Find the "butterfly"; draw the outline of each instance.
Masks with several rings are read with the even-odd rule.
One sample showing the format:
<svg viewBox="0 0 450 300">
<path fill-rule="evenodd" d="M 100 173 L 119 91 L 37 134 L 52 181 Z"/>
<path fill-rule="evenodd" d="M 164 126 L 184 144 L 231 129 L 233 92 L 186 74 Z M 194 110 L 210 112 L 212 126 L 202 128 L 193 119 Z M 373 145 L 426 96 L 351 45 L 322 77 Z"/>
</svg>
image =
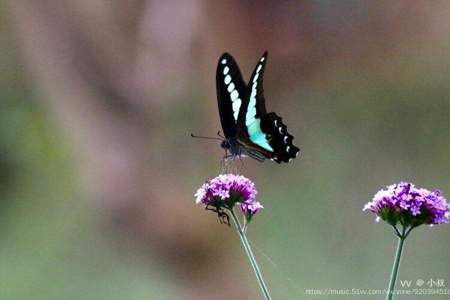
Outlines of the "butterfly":
<svg viewBox="0 0 450 300">
<path fill-rule="evenodd" d="M 259 60 L 248 83 L 244 82 L 237 63 L 230 54 L 224 53 L 219 59 L 216 74 L 216 84 L 219 113 L 224 136 L 221 146 L 226 152 L 225 159 L 232 159 L 246 155 L 260 161 L 270 159 L 278 163 L 287 162 L 298 156 L 300 149 L 292 144 L 293 136 L 288 133 L 286 125 L 282 123 L 282 118 L 273 112 L 266 113 L 265 101 L 263 90 L 263 77 L 268 55 L 267 50 Z"/>
</svg>

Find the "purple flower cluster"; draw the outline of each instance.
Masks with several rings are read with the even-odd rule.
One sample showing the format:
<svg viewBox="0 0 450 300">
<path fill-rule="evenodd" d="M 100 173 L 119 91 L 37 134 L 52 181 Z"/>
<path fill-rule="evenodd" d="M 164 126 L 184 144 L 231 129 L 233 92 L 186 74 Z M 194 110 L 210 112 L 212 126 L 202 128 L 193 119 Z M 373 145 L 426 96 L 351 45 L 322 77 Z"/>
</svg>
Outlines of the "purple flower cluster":
<svg viewBox="0 0 450 300">
<path fill-rule="evenodd" d="M 450 205 L 447 201 L 441 194 L 439 190 L 432 191 L 422 188 L 415 187 L 412 183 L 404 182 L 391 185 L 376 193 L 372 201 L 366 204 L 363 210 L 368 210 L 378 215 L 377 220 L 382 219 L 394 226 L 399 222 L 403 225 L 415 227 L 424 224 L 438 224 L 449 223 L 450 219 Z"/>
<path fill-rule="evenodd" d="M 239 205 L 243 213 L 249 218 L 250 218 L 264 207 L 256 200 L 257 191 L 253 182 L 244 176 L 232 174 L 222 174 L 204 183 L 195 194 L 197 204 L 200 203 L 216 208 L 217 210 L 225 208 L 226 209 L 232 209 L 235 205 Z"/>
</svg>

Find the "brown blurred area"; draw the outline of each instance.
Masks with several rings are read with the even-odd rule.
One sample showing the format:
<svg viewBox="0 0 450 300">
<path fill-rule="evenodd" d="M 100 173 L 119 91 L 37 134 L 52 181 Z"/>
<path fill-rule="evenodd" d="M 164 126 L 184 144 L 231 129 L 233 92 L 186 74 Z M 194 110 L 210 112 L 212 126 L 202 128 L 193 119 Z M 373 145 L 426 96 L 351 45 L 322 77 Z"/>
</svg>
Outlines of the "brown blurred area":
<svg viewBox="0 0 450 300">
<path fill-rule="evenodd" d="M 402 76 L 404 53 L 419 56 L 436 45 L 446 46 L 442 36 L 450 36 L 450 2 L 444 1 L 219 1 L 158 1 L 8 0 L 5 4 L 9 24 L 23 69 L 34 88 L 38 90 L 38 100 L 54 124 L 60 128 L 69 142 L 69 154 L 75 162 L 79 187 L 102 217 L 109 230 L 121 233 L 117 239 L 158 262 L 172 274 L 185 290 L 185 299 L 248 299 L 257 293 L 236 278 L 230 251 L 240 252 L 232 230 L 224 230 L 213 217 L 194 205 L 192 183 L 200 177 L 191 177 L 194 164 L 204 159 L 203 174 L 216 174 L 222 153 L 218 146 L 190 140 L 189 133 L 212 134 L 219 129 L 216 103 L 214 74 L 218 56 L 227 50 L 236 57 L 246 78 L 261 53 L 267 48 L 270 60 L 266 76 L 271 95 L 282 95 L 307 85 L 310 91 L 319 90 L 328 84 L 337 70 L 348 69 L 358 72 L 370 71 L 389 80 Z M 271 106 L 287 114 L 289 106 L 301 107 L 301 99 L 284 97 L 283 104 L 272 99 Z M 301 127 L 305 124 L 299 119 L 296 126 Z M 419 42 L 424 46 L 410 49 Z"/>
</svg>

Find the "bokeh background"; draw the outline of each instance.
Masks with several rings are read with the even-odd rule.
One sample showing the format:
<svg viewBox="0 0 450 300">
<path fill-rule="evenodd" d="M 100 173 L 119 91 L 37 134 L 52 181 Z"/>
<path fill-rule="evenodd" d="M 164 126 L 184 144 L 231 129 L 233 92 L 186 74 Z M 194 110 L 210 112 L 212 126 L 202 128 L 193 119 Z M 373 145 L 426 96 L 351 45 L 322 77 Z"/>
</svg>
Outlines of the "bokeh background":
<svg viewBox="0 0 450 300">
<path fill-rule="evenodd" d="M 255 218 L 248 233 L 275 299 L 380 299 L 384 296 L 306 296 L 305 289 L 385 289 L 392 263 L 396 241 L 388 225 L 374 223 L 374 216 L 360 210 L 379 188 L 405 179 L 430 189 L 439 188 L 450 198 L 450 1 L 199 1 L 169 1 L 3 0 L 0 6 L 0 299 L 260 299 L 259 290 L 234 230 L 218 223 L 215 215 L 194 204 L 193 194 L 203 181 L 217 174 L 223 152 L 216 142 L 190 139 L 189 134 L 214 135 L 220 129 L 215 92 L 215 70 L 218 57 L 226 50 L 234 54 L 247 80 L 262 51 L 270 51 L 264 86 L 268 110 L 280 113 L 302 151 L 301 157 L 287 165 L 245 159 L 244 174 L 256 182 L 265 209 Z M 450 288 L 449 226 L 425 227 L 418 228 L 408 240 L 399 280 L 444 280 L 446 288 Z M 396 299 L 448 299 L 448 295 L 400 296 Z"/>
</svg>

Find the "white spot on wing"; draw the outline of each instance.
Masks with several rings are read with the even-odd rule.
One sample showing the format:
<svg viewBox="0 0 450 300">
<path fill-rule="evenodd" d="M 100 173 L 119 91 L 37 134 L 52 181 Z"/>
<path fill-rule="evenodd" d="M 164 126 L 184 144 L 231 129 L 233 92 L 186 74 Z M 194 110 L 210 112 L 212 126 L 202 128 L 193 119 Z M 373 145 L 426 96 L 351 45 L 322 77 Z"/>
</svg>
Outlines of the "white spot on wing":
<svg viewBox="0 0 450 300">
<path fill-rule="evenodd" d="M 262 67 L 261 63 L 257 68 L 256 72 L 259 73 Z"/>
<path fill-rule="evenodd" d="M 232 101 L 236 101 L 236 100 L 239 96 L 239 94 L 237 90 L 233 90 L 230 95 Z"/>
<path fill-rule="evenodd" d="M 223 75 L 227 75 L 229 71 L 229 67 L 227 65 L 223 70 Z"/>
<path fill-rule="evenodd" d="M 257 80 L 259 76 L 259 73 L 256 73 L 253 79 L 253 83 L 255 83 Z"/>
<path fill-rule="evenodd" d="M 227 60 L 225 59 L 224 58 L 221 62 L 222 64 L 226 64 Z"/>
<path fill-rule="evenodd" d="M 287 143 L 288 137 L 289 136 L 284 136 L 284 143 Z"/>
<path fill-rule="evenodd" d="M 238 113 L 242 102 L 241 99 L 238 98 L 238 99 L 233 102 L 232 104 L 233 112 L 236 112 L 237 111 Z"/>
<path fill-rule="evenodd" d="M 274 125 L 277 126 L 278 126 L 277 121 L 278 120 L 274 120 Z"/>
<path fill-rule="evenodd" d="M 277 129 L 279 129 L 279 133 L 282 134 L 282 130 L 283 128 L 281 126 Z"/>
<path fill-rule="evenodd" d="M 234 83 L 231 83 L 229 84 L 227 89 L 230 94 L 234 89 L 235 87 Z"/>
<path fill-rule="evenodd" d="M 286 152 L 289 152 L 290 148 L 290 146 L 287 146 L 286 148 Z"/>
<path fill-rule="evenodd" d="M 247 116 L 246 119 L 246 126 L 250 126 L 255 120 L 255 117 L 253 116 L 251 117 Z"/>
<path fill-rule="evenodd" d="M 262 63 L 265 59 L 265 57 L 262 57 L 260 60 Z"/>
<path fill-rule="evenodd" d="M 252 85 L 252 94 L 255 95 L 256 95 L 257 91 L 256 90 L 257 84 L 255 81 Z"/>
<path fill-rule="evenodd" d="M 228 85 L 231 81 L 231 76 L 229 75 L 227 75 L 224 79 L 225 84 Z"/>
<path fill-rule="evenodd" d="M 296 156 L 297 158 L 300 151 L 297 151 Z"/>
<path fill-rule="evenodd" d="M 249 106 L 255 106 L 256 104 L 256 94 L 252 92 L 252 93 L 250 97 Z"/>
<path fill-rule="evenodd" d="M 293 158 L 289 158 L 288 162 L 290 162 L 292 159 Z"/>
<path fill-rule="evenodd" d="M 250 118 L 255 116 L 256 114 L 256 108 L 254 107 L 249 107 L 247 113 L 247 118 Z"/>
</svg>

